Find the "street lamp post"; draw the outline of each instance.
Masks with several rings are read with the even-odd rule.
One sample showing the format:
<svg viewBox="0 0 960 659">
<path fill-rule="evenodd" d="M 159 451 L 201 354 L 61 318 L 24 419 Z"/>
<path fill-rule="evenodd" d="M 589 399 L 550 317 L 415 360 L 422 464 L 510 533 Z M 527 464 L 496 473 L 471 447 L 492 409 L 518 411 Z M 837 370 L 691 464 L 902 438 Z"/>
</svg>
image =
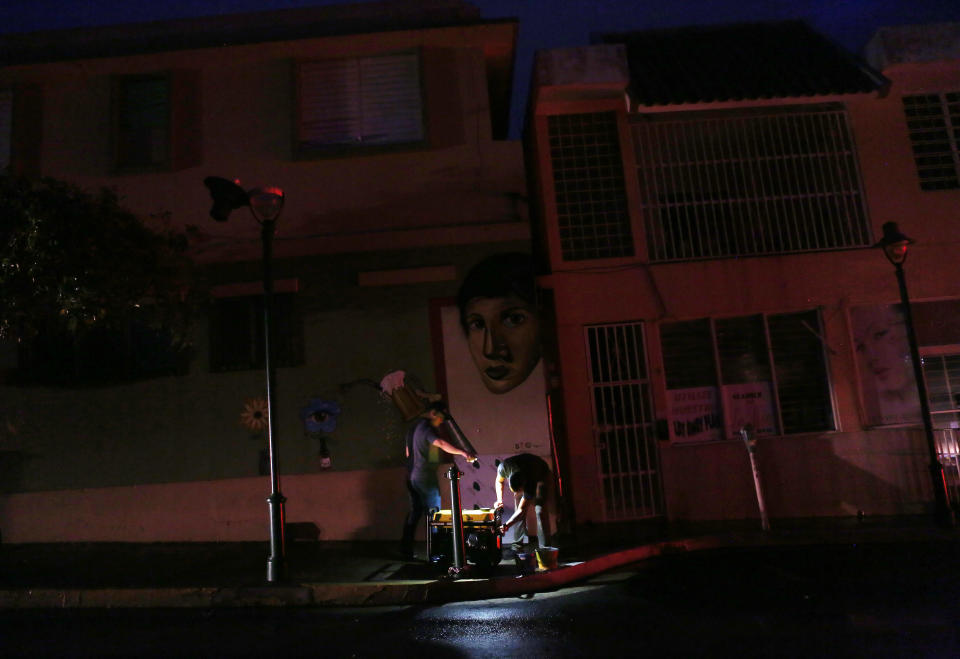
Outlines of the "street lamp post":
<svg viewBox="0 0 960 659">
<path fill-rule="evenodd" d="M 931 479 L 934 498 L 934 516 L 938 526 L 954 526 L 954 515 L 951 509 L 943 467 L 936 446 L 929 404 L 912 314 L 903 265 L 907 255 L 908 246 L 916 242 L 900 232 L 896 222 L 888 222 L 883 225 L 883 237 L 873 246 L 883 250 L 884 254 L 894 267 L 898 283 L 910 352 L 919 398 L 922 419 L 929 456 Z"/>
<path fill-rule="evenodd" d="M 214 203 L 210 214 L 217 221 L 226 221 L 231 211 L 242 206 L 248 206 L 254 218 L 261 228 L 264 304 L 263 320 L 265 352 L 268 451 L 271 483 L 271 491 L 268 497 L 270 528 L 270 553 L 267 566 L 267 582 L 276 582 L 284 579 L 286 570 L 284 531 L 284 504 L 286 500 L 280 491 L 275 406 L 275 374 L 273 328 L 273 294 L 272 249 L 276 223 L 284 204 L 284 193 L 280 188 L 266 187 L 245 191 L 235 182 L 217 177 L 207 177 L 204 182 L 213 197 Z"/>
</svg>

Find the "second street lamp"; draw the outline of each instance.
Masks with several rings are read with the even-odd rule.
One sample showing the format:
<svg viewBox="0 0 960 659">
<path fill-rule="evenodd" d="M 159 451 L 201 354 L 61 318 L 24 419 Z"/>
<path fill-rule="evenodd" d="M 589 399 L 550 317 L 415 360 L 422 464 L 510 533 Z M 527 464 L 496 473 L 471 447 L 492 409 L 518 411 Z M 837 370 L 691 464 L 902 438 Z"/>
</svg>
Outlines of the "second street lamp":
<svg viewBox="0 0 960 659">
<path fill-rule="evenodd" d="M 284 205 L 284 193 L 280 188 L 266 187 L 245 191 L 235 182 L 219 177 L 207 177 L 204 181 L 214 201 L 210 214 L 216 221 L 226 221 L 231 211 L 242 206 L 248 206 L 261 229 L 263 273 L 264 307 L 263 325 L 264 329 L 269 468 L 271 481 L 271 491 L 268 498 L 270 525 L 270 555 L 268 559 L 267 578 L 268 582 L 277 582 L 284 578 L 286 569 L 284 531 L 284 504 L 286 500 L 280 491 L 275 407 L 275 374 L 273 328 L 273 293 L 272 248 L 276 221 Z"/>
<path fill-rule="evenodd" d="M 935 507 L 934 512 L 936 524 L 949 527 L 954 525 L 954 516 L 951 507 L 943 468 L 936 445 L 926 388 L 903 266 L 909 247 L 915 241 L 900 232 L 896 222 L 888 222 L 883 225 L 883 237 L 873 246 L 883 250 L 886 257 L 894 266 L 898 283 L 910 352 L 919 398 L 922 419 L 929 456 L 931 479 Z"/>
</svg>

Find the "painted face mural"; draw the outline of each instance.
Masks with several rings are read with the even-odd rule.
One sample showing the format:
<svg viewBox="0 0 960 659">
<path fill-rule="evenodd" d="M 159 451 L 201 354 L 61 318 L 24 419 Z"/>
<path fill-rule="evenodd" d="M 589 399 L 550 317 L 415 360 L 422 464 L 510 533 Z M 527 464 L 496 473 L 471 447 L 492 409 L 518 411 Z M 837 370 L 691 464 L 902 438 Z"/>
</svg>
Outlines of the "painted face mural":
<svg viewBox="0 0 960 659">
<path fill-rule="evenodd" d="M 470 354 L 487 389 L 493 393 L 506 393 L 525 381 L 540 359 L 539 322 L 536 312 L 529 304 L 514 295 L 500 298 L 476 298 L 467 305 L 466 312 L 467 336 Z"/>
<path fill-rule="evenodd" d="M 494 394 L 502 394 L 512 390 L 524 382 L 539 362 L 541 355 L 540 321 L 535 302 L 535 285 L 533 265 L 529 255 L 518 253 L 505 253 L 488 257 L 472 268 L 464 279 L 457 297 L 461 323 L 465 332 L 471 357 L 485 387 Z"/>
</svg>

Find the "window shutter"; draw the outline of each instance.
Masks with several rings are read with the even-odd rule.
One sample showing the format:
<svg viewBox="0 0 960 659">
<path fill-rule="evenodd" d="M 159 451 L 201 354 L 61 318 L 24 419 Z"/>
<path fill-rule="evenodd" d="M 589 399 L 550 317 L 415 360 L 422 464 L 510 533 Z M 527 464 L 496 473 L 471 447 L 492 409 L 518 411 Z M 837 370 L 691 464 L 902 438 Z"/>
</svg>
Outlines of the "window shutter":
<svg viewBox="0 0 960 659">
<path fill-rule="evenodd" d="M 415 53 L 373 57 L 303 62 L 299 68 L 300 113 L 299 141 L 301 147 L 357 146 L 419 142 L 424 138 L 419 59 Z"/>
<path fill-rule="evenodd" d="M 170 81 L 166 75 L 143 77 L 127 77 L 119 80 L 117 91 L 117 126 L 116 163 L 119 168 L 153 168 L 169 165 Z"/>
<path fill-rule="evenodd" d="M 177 70 L 171 73 L 171 106 L 170 125 L 171 135 L 170 144 L 172 169 L 179 170 L 200 165 L 202 161 L 202 113 L 199 77 L 199 72 L 191 70 Z"/>
<path fill-rule="evenodd" d="M 4 170 L 11 164 L 12 138 L 12 92 L 9 90 L 0 90 L 0 171 Z"/>
</svg>

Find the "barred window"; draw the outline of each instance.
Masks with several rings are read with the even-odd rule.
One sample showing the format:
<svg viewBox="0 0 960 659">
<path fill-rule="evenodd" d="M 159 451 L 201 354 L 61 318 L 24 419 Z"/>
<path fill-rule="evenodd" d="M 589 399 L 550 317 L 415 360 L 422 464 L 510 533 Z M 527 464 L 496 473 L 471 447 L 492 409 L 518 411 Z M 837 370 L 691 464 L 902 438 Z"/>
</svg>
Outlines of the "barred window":
<svg viewBox="0 0 960 659">
<path fill-rule="evenodd" d="M 612 112 L 549 116 L 548 129 L 562 257 L 563 261 L 576 261 L 634 256 L 634 246 L 626 195 L 616 114 Z"/>
<path fill-rule="evenodd" d="M 740 429 L 748 425 L 757 436 L 833 430 L 835 426 L 819 315 L 812 311 L 715 319 L 704 319 L 662 324 L 660 330 L 667 390 L 671 439 L 678 441 L 700 441 L 737 438 Z"/>
<path fill-rule="evenodd" d="M 904 96 L 902 100 L 921 189 L 926 190 L 953 189 L 960 188 L 960 112 L 960 92 Z"/>
<path fill-rule="evenodd" d="M 634 118 L 633 131 L 641 200 L 651 261 L 659 262 L 755 255 L 803 252 L 869 246 L 871 235 L 863 198 L 860 174 L 847 115 L 843 107 L 818 105 L 750 111 L 644 115 Z"/>
<path fill-rule="evenodd" d="M 419 54 L 415 53 L 400 53 L 372 57 L 333 59 L 302 62 L 298 66 L 298 106 L 297 147 L 300 154 L 336 152 L 364 147 L 414 143 L 425 140 Z"/>
</svg>

